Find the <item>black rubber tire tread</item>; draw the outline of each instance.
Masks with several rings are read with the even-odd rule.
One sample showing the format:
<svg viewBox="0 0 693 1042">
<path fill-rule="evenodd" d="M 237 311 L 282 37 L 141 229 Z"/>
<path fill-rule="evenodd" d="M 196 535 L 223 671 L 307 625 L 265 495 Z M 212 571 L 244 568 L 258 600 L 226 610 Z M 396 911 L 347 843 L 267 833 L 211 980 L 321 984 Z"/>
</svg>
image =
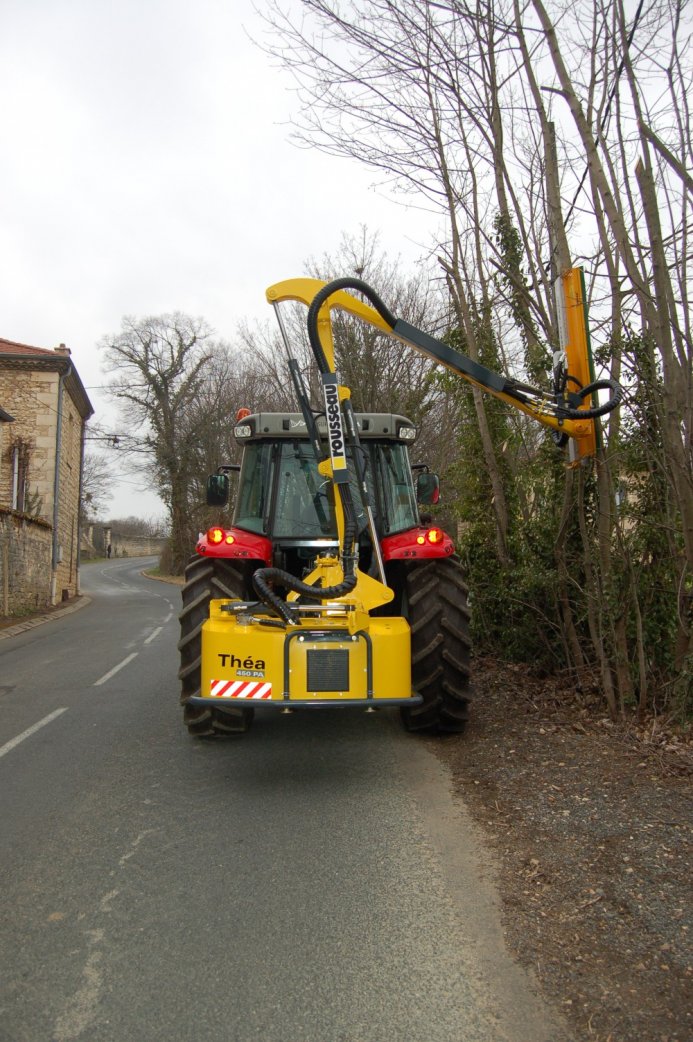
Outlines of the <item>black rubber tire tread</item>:
<svg viewBox="0 0 693 1042">
<path fill-rule="evenodd" d="M 420 706 L 400 709 L 403 722 L 408 731 L 432 731 L 440 733 L 462 733 L 469 717 L 470 683 L 470 648 L 468 592 L 459 558 L 452 557 L 408 564 L 405 580 L 405 614 L 411 627 L 412 687 L 425 699 Z"/>
<path fill-rule="evenodd" d="M 221 710 L 214 707 L 189 706 L 188 699 L 199 695 L 201 682 L 201 633 L 203 624 L 208 619 L 210 599 L 225 598 L 249 598 L 250 575 L 259 562 L 251 565 L 220 558 L 205 558 L 195 554 L 189 561 L 185 570 L 185 583 L 182 589 L 183 606 L 179 617 L 181 634 L 178 646 L 180 657 L 181 702 L 184 707 L 184 720 L 190 734 L 196 737 L 210 738 L 245 733 L 252 722 L 254 713 L 251 707 L 233 705 Z"/>
</svg>

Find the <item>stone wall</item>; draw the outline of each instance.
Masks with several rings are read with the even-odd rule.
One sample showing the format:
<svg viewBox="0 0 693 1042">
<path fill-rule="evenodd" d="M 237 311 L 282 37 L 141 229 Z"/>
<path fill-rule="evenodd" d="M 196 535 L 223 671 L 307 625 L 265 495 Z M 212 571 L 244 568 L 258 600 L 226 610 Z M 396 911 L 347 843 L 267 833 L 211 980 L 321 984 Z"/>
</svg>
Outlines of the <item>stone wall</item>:
<svg viewBox="0 0 693 1042">
<path fill-rule="evenodd" d="M 58 492 L 57 532 L 57 555 L 58 561 L 55 580 L 55 599 L 59 602 L 65 595 L 63 591 L 67 590 L 70 597 L 77 594 L 77 577 L 79 541 L 78 524 L 81 454 L 82 425 L 78 410 L 65 388 L 63 392 Z"/>
<path fill-rule="evenodd" d="M 118 557 L 160 556 L 167 542 L 166 538 L 143 535 L 129 535 L 121 533 L 105 525 L 88 525 L 82 537 L 82 549 L 85 557 L 94 556 L 107 556 L 107 544 L 111 544 L 111 557 Z"/>
<path fill-rule="evenodd" d="M 0 507 L 0 615 L 11 615 L 43 608 L 49 605 L 51 600 L 51 566 L 52 532 L 51 526 L 41 519 L 31 518 Z"/>
<path fill-rule="evenodd" d="M 127 536 L 114 532 L 112 536 L 112 555 L 117 557 L 130 556 L 147 556 L 154 555 L 159 556 L 162 552 L 167 540 L 163 538 L 144 536 Z"/>
</svg>

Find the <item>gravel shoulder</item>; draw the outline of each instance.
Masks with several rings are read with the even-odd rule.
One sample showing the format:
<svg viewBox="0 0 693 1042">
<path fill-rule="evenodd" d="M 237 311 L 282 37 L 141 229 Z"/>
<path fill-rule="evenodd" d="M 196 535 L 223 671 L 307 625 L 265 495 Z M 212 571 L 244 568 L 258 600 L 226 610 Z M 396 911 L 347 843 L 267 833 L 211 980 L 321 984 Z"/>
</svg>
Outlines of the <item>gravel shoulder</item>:
<svg viewBox="0 0 693 1042">
<path fill-rule="evenodd" d="M 508 666 L 485 660 L 476 663 L 472 722 L 465 737 L 427 741 L 452 772 L 455 787 L 497 858 L 506 942 L 519 961 L 532 970 L 546 996 L 562 1010 L 578 1038 L 600 1042 L 689 1042 L 693 1037 L 693 877 L 690 858 L 693 829 L 693 740 L 650 720 L 646 728 L 610 724 L 591 697 L 532 676 L 526 667 Z"/>
</svg>

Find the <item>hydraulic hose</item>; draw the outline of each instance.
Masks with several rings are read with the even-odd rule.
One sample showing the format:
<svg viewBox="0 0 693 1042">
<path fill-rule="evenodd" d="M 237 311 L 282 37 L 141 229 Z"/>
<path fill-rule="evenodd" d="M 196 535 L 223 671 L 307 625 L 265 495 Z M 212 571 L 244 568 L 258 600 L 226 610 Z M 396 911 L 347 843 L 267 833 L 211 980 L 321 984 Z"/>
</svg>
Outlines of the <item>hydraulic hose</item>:
<svg viewBox="0 0 693 1042">
<path fill-rule="evenodd" d="M 350 517 L 346 517 L 343 551 L 342 555 L 344 572 L 344 578 L 340 584 L 330 587 L 318 587 L 309 585 L 282 569 L 270 567 L 259 569 L 252 576 L 253 585 L 258 595 L 263 602 L 274 609 L 287 624 L 296 625 L 298 620 L 288 604 L 274 592 L 273 584 L 279 585 L 288 590 L 304 596 L 317 597 L 321 600 L 340 597 L 352 590 L 357 582 L 354 566 L 354 557 L 351 552 L 356 534 L 356 528 L 353 516 L 353 504 L 350 497 L 350 491 L 347 487 L 350 510 Z"/>
<path fill-rule="evenodd" d="M 586 399 L 595 391 L 602 389 L 612 391 L 612 397 L 603 405 L 587 409 L 572 408 L 567 406 L 559 406 L 561 416 L 566 418 L 579 420 L 596 418 L 607 414 L 619 406 L 623 398 L 623 390 L 618 382 L 609 377 L 592 383 L 576 392 L 581 401 Z"/>
<path fill-rule="evenodd" d="M 355 587 L 357 579 L 352 566 L 348 575 L 345 560 L 345 574 L 343 582 L 333 587 L 315 587 L 303 582 L 282 569 L 274 568 L 259 569 L 252 577 L 254 587 L 262 602 L 275 609 L 282 619 L 289 625 L 295 625 L 298 621 L 289 604 L 276 594 L 270 584 L 275 583 L 300 595 L 317 597 L 322 600 L 343 596 Z"/>
<path fill-rule="evenodd" d="M 307 326 L 309 339 L 312 349 L 321 372 L 326 373 L 330 370 L 319 338 L 317 322 L 319 310 L 327 299 L 338 290 L 347 289 L 352 289 L 361 293 L 365 296 L 387 324 L 392 328 L 396 323 L 397 319 L 371 287 L 359 278 L 344 277 L 332 281 L 319 290 L 308 308 Z"/>
</svg>

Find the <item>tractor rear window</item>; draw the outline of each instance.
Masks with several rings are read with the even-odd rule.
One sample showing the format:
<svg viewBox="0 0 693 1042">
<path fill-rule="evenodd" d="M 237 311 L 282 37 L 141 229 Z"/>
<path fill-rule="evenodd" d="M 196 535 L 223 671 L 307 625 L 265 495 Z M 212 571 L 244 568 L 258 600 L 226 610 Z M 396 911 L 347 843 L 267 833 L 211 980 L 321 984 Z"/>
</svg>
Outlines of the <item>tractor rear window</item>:
<svg viewBox="0 0 693 1042">
<path fill-rule="evenodd" d="M 272 534 L 277 537 L 323 538 L 337 535 L 333 517 L 331 483 L 319 474 L 311 445 L 305 442 L 284 442 L 281 447 L 274 526 Z"/>
<path fill-rule="evenodd" d="M 280 539 L 318 540 L 337 537 L 332 484 L 319 473 L 310 443 L 304 440 L 288 440 L 249 443 L 245 446 L 234 522 L 238 527 Z M 383 535 L 405 530 L 418 525 L 418 512 L 406 447 L 401 443 L 363 442 L 366 479 L 378 531 Z M 350 483 L 359 535 L 367 524 L 353 467 L 350 467 Z"/>
<path fill-rule="evenodd" d="M 308 442 L 287 440 L 280 442 L 255 442 L 245 446 L 234 522 L 238 527 L 278 538 L 304 539 L 337 538 L 332 505 L 333 495 L 330 483 L 319 474 L 311 446 Z"/>
</svg>

